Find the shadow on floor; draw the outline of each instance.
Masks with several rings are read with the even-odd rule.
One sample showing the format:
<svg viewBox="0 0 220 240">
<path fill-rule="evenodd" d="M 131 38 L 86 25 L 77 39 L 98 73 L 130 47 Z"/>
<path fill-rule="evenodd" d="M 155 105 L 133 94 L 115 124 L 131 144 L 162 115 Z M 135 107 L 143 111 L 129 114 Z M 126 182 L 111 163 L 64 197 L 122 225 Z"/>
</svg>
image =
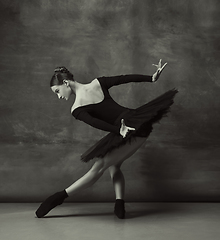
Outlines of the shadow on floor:
<svg viewBox="0 0 220 240">
<path fill-rule="evenodd" d="M 165 214 L 170 213 L 168 214 L 181 213 L 182 211 L 186 212 L 188 210 L 184 206 L 180 207 L 180 205 L 175 203 L 142 203 L 141 206 L 139 202 L 138 207 L 137 207 L 135 203 L 129 203 L 126 207 L 126 212 L 125 219 L 130 219 L 142 217 L 152 215 Z M 63 214 L 57 215 L 59 214 L 46 216 L 43 218 L 64 218 L 73 217 L 94 216 L 109 216 L 114 215 L 113 210 L 112 211 L 108 211 L 102 212 L 101 211 L 97 212 L 96 209 L 92 208 L 86 210 L 89 212 L 85 212 L 85 208 L 81 214 L 79 209 L 76 214 Z M 72 209 L 71 212 L 75 212 L 75 209 Z"/>
<path fill-rule="evenodd" d="M 88 213 L 74 214 L 58 215 L 53 215 L 42 217 L 45 218 L 63 218 L 72 217 L 76 217 L 91 216 L 102 216 L 113 215 L 112 211 L 111 213 Z"/>
</svg>

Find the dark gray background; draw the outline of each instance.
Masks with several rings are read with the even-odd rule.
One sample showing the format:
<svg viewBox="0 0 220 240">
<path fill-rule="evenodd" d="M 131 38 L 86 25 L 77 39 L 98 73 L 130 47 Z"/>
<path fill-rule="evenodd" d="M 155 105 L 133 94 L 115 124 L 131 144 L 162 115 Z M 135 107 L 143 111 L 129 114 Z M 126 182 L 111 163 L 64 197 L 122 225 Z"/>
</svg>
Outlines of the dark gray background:
<svg viewBox="0 0 220 240">
<path fill-rule="evenodd" d="M 219 36 L 220 14 L 218 0 L 168 0 L 164 1 L 160 0 L 95 0 L 91 1 L 81 0 L 6 0 L 1 2 L 0 9 L 1 36 L 0 41 L 0 90 L 1 94 L 0 101 L 0 201 L 40 201 L 50 194 L 66 187 L 87 171 L 93 163 L 85 164 L 79 161 L 80 154 L 106 134 L 74 119 L 69 112 L 74 98 L 67 102 L 61 101 L 50 91 L 49 82 L 55 67 L 64 65 L 73 73 L 77 81 L 87 83 L 97 77 L 132 73 L 153 74 L 155 69 L 152 65 L 161 59 L 169 64 L 156 84 L 144 83 L 132 83 L 111 89 L 112 96 L 122 105 L 130 107 L 138 107 L 168 90 L 176 87 L 179 91 L 169 116 L 156 125 L 146 144 L 131 158 L 123 166 L 127 183 L 126 192 L 126 200 L 131 201 L 220 201 L 220 183 L 219 112 L 220 66 L 219 56 L 220 46 Z M 91 188 L 70 199 L 72 201 L 110 201 L 114 199 L 112 185 L 108 172 Z"/>
</svg>

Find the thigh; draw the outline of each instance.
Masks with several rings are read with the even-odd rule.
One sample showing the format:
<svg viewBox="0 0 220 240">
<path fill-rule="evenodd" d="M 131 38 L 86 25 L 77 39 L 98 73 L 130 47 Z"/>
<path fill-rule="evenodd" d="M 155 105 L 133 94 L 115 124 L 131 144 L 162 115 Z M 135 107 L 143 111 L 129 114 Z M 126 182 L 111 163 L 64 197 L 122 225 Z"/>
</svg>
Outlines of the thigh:
<svg viewBox="0 0 220 240">
<path fill-rule="evenodd" d="M 103 159 L 104 168 L 106 169 L 113 165 L 119 167 L 121 166 L 122 162 L 129 158 L 131 156 L 142 146 L 145 141 L 146 143 L 146 138 L 138 137 L 137 137 L 130 143 L 128 142 L 120 147 L 115 149 L 108 153 L 106 155 Z"/>
</svg>

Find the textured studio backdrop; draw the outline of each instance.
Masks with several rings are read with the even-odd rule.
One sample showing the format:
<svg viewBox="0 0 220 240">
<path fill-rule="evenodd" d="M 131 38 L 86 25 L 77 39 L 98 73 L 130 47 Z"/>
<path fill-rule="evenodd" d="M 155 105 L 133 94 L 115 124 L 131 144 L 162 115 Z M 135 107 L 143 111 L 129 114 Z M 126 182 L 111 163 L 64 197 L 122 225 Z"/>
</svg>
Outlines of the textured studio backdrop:
<svg viewBox="0 0 220 240">
<path fill-rule="evenodd" d="M 64 65 L 73 73 L 77 82 L 88 83 L 96 77 L 135 73 L 152 75 L 155 69 L 152 63 L 157 63 L 161 57 L 168 64 L 157 84 L 145 83 L 131 83 L 111 89 L 112 96 L 121 104 L 130 107 L 138 107 L 170 89 L 177 88 L 179 92 L 168 116 L 156 125 L 146 144 L 132 157 L 124 163 L 123 168 L 127 184 L 126 193 L 126 201 L 220 201 L 220 113 L 219 109 L 220 101 L 220 52 L 220 2 L 215 0 L 59 0 L 1 0 L 0 11 L 1 36 L 0 41 L 0 115 L 0 202 L 40 201 L 55 192 L 63 189 L 85 173 L 90 168 L 92 163 L 84 164 L 79 161 L 80 154 L 106 134 L 74 119 L 69 112 L 74 97 L 68 102 L 59 100 L 50 90 L 49 83 L 55 67 Z M 69 199 L 69 201 L 114 201 L 114 194 L 108 171 L 93 187 Z"/>
</svg>

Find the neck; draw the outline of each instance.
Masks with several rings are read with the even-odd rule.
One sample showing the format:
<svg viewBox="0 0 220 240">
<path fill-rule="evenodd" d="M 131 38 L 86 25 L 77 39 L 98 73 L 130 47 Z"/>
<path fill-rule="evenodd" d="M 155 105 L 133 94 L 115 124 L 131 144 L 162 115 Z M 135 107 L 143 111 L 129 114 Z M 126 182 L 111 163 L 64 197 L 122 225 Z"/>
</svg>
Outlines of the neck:
<svg viewBox="0 0 220 240">
<path fill-rule="evenodd" d="M 76 81 L 71 81 L 70 84 L 70 88 L 71 86 L 72 93 L 76 95 L 76 91 L 80 88 L 81 88 L 83 84 L 80 83 Z"/>
</svg>

